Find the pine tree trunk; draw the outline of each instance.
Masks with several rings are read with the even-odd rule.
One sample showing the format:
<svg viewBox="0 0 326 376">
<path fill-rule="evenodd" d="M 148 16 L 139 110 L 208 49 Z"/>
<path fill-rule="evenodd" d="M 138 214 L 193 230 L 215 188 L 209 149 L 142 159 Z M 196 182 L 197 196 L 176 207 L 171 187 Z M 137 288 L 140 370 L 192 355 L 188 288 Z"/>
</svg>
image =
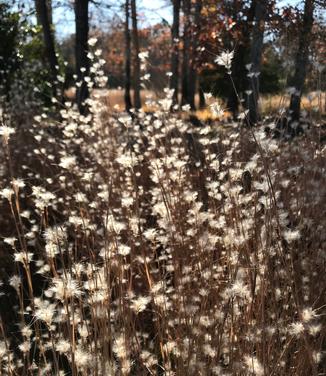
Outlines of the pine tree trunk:
<svg viewBox="0 0 326 376">
<path fill-rule="evenodd" d="M 54 94 L 56 97 L 56 88 L 58 69 L 58 61 L 55 50 L 55 45 L 54 36 L 51 23 L 52 18 L 53 17 L 49 15 L 52 14 L 51 9 L 48 5 L 52 3 L 48 0 L 35 0 L 35 5 L 37 17 L 37 21 L 42 28 L 45 50 L 45 54 L 49 64 L 51 75 Z"/>
<path fill-rule="evenodd" d="M 181 0 L 173 0 L 173 20 L 171 33 L 172 43 L 171 67 L 172 75 L 170 81 L 170 89 L 174 90 L 172 100 L 173 98 L 173 105 L 178 104 L 179 80 L 179 38 L 180 18 L 180 14 Z"/>
<path fill-rule="evenodd" d="M 263 46 L 263 40 L 264 34 L 265 24 L 267 13 L 267 0 L 256 1 L 254 23 L 252 34 L 251 48 L 250 52 L 251 72 L 254 75 L 248 79 L 250 79 L 250 89 L 252 92 L 248 99 L 249 119 L 250 125 L 256 124 L 259 119 L 258 101 L 259 97 L 259 78 L 261 66 L 261 61 Z"/>
<path fill-rule="evenodd" d="M 74 9 L 75 13 L 76 37 L 75 46 L 76 70 L 78 82 L 81 83 L 81 86 L 77 86 L 76 95 L 76 99 L 77 103 L 80 113 L 84 114 L 87 110 L 85 102 L 89 95 L 89 91 L 86 83 L 84 77 L 89 75 L 90 65 L 89 60 L 87 56 L 88 52 L 88 39 L 89 27 L 88 12 L 89 0 L 75 0 L 75 5 Z"/>
<path fill-rule="evenodd" d="M 189 104 L 189 68 L 190 46 L 190 20 L 191 0 L 183 0 L 184 27 L 183 36 L 183 50 L 182 73 L 182 105 Z"/>
<path fill-rule="evenodd" d="M 136 0 L 131 0 L 131 7 L 132 27 L 132 31 L 134 51 L 134 59 L 133 70 L 134 76 L 134 106 L 137 110 L 141 108 L 140 85 L 140 63 L 139 54 L 140 50 L 139 47 L 138 28 L 137 23 Z"/>
<path fill-rule="evenodd" d="M 132 105 L 130 92 L 131 86 L 131 39 L 129 25 L 129 20 L 130 16 L 129 9 L 129 0 L 126 0 L 125 5 L 125 88 L 124 95 L 125 107 L 126 111 L 130 111 Z"/>
<path fill-rule="evenodd" d="M 292 121 L 298 121 L 300 117 L 301 96 L 306 76 L 306 70 L 309 59 L 309 47 L 313 23 L 314 1 L 312 0 L 306 0 L 305 2 L 304 13 L 303 17 L 302 28 L 299 35 L 299 45 L 296 57 L 295 66 L 295 71 L 293 79 L 291 83 L 294 88 L 296 89 L 296 93 L 292 94 L 289 108 L 291 116 Z"/>
</svg>

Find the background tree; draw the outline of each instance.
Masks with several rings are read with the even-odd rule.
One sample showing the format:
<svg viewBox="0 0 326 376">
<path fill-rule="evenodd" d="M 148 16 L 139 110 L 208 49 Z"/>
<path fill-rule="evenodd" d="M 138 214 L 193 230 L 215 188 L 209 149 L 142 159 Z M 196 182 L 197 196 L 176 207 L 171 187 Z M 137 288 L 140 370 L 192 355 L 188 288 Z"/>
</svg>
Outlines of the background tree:
<svg viewBox="0 0 326 376">
<path fill-rule="evenodd" d="M 75 57 L 77 77 L 78 83 L 76 93 L 76 99 L 79 110 L 81 113 L 85 113 L 86 109 L 85 102 L 89 95 L 87 84 L 84 79 L 84 77 L 88 76 L 90 68 L 89 60 L 87 56 L 88 52 L 88 43 L 89 25 L 88 12 L 89 4 L 89 0 L 75 0 L 74 6 L 75 18 L 76 33 L 75 40 Z"/>
<path fill-rule="evenodd" d="M 174 90 L 173 97 L 173 104 L 178 104 L 179 82 L 179 46 L 180 42 L 179 38 L 180 18 L 180 14 L 181 0 L 172 0 L 173 8 L 173 21 L 171 31 L 171 42 L 172 46 L 171 61 L 171 72 L 170 85 L 170 89 Z"/>
<path fill-rule="evenodd" d="M 19 43 L 19 17 L 18 13 L 10 12 L 9 6 L 3 3 L 0 3 L 0 76 L 0 96 L 4 95 L 4 100 L 8 98 L 13 74 L 17 69 L 19 65 L 19 60 L 17 54 L 17 50 Z"/>
<path fill-rule="evenodd" d="M 197 77 L 198 55 L 198 50 L 200 47 L 200 30 L 201 20 L 202 0 L 196 0 L 194 7 L 194 19 L 191 36 L 192 37 L 191 50 L 191 55 L 189 67 L 189 82 L 188 86 L 189 90 L 189 102 L 190 106 L 194 109 L 196 108 L 195 103 L 195 98 L 197 83 Z"/>
<path fill-rule="evenodd" d="M 140 61 L 139 54 L 140 50 L 139 45 L 138 30 L 137 19 L 136 0 L 131 0 L 131 6 L 132 28 L 132 38 L 134 50 L 133 65 L 133 72 L 134 94 L 134 107 L 137 109 L 141 108 L 140 85 Z"/>
<path fill-rule="evenodd" d="M 46 6 L 47 8 L 48 18 L 50 25 L 53 25 L 53 13 L 52 0 L 45 0 Z M 42 21 L 40 16 L 36 8 L 36 16 L 37 24 L 41 26 L 42 26 Z M 38 0 L 34 0 L 36 5 Z"/>
<path fill-rule="evenodd" d="M 251 45 L 250 54 L 250 63 L 251 65 L 249 75 L 250 83 L 249 87 L 252 93 L 248 97 L 249 120 L 250 124 L 254 124 L 258 121 L 259 117 L 258 101 L 259 95 L 259 78 L 261 71 L 261 62 L 263 47 L 263 42 L 266 18 L 267 14 L 267 0 L 263 0 L 259 1 L 253 0 L 255 4 L 254 9 L 255 9 L 254 24 L 252 31 Z"/>
<path fill-rule="evenodd" d="M 190 46 L 191 18 L 190 20 L 191 14 L 191 0 L 183 0 L 183 48 L 182 53 L 183 51 L 182 58 L 183 56 L 182 65 L 182 105 L 189 104 L 193 109 L 195 105 L 190 103 L 189 92 L 189 68 L 190 50 Z"/>
<path fill-rule="evenodd" d="M 138 30 L 139 47 L 140 51 L 149 51 L 148 61 L 146 72 L 150 74 L 151 79 L 148 82 L 148 88 L 159 94 L 169 85 L 169 79 L 165 73 L 171 70 L 171 27 L 165 23 L 158 23 L 156 24 L 147 26 Z M 93 32 L 96 36 L 98 40 L 97 45 L 102 50 L 102 54 L 105 64 L 103 68 L 106 76 L 108 77 L 108 88 L 115 89 L 124 88 L 125 82 L 125 56 L 126 52 L 125 33 L 125 13 L 123 19 L 115 18 L 110 24 L 108 30 L 94 30 Z M 67 38 L 61 42 L 60 47 L 65 60 L 69 62 L 69 65 L 73 65 L 74 57 L 71 53 L 71 48 L 74 44 L 74 40 Z M 131 88 L 132 86 L 132 63 L 131 65 Z M 133 52 L 131 47 L 129 53 Z M 125 12 L 125 5 L 122 10 Z M 129 31 L 130 36 L 131 38 L 131 31 Z M 130 12 L 129 14 L 129 22 L 130 20 Z"/>
<path fill-rule="evenodd" d="M 125 31 L 124 29 L 125 36 L 125 63 L 124 61 L 125 66 L 124 89 L 124 95 L 125 107 L 126 111 L 129 111 L 132 107 L 130 91 L 131 85 L 131 39 L 129 25 L 129 0 L 125 0 Z"/>
<path fill-rule="evenodd" d="M 26 119 L 35 109 L 42 105 L 49 107 L 52 105 L 51 99 L 53 95 L 53 88 L 50 84 L 52 77 L 49 64 L 44 64 L 44 59 L 45 52 L 42 33 L 36 28 L 27 15 L 22 13 L 20 9 L 12 8 L 7 4 L 0 3 L 0 108 L 5 110 L 16 120 L 23 123 Z"/>
<path fill-rule="evenodd" d="M 294 75 L 290 83 L 295 89 L 295 91 L 291 96 L 290 104 L 289 109 L 291 115 L 292 121 L 298 121 L 300 117 L 300 108 L 302 91 L 303 89 L 306 76 L 306 72 L 307 66 L 309 59 L 309 47 L 311 39 L 311 34 L 314 18 L 313 14 L 314 12 L 314 0 L 305 0 L 304 11 L 303 15 L 302 24 L 299 35 L 299 44 L 295 62 L 295 66 Z"/>
<path fill-rule="evenodd" d="M 256 1 L 252 0 L 251 2 L 233 0 L 225 9 L 226 14 L 229 14 L 228 26 L 226 28 L 226 33 L 230 33 L 232 37 L 232 46 L 227 48 L 234 49 L 234 57 L 232 67 L 232 75 L 238 93 L 240 97 L 245 97 L 244 93 L 247 88 L 247 71 L 245 66 L 249 62 L 250 48 L 250 39 L 255 12 Z M 234 90 L 228 90 L 227 105 L 228 110 L 232 113 L 234 119 L 236 119 L 239 111 L 239 98 L 237 94 Z"/>
<path fill-rule="evenodd" d="M 36 11 L 37 19 L 39 23 L 42 28 L 45 50 L 45 54 L 49 64 L 51 74 L 53 91 L 55 96 L 56 96 L 57 77 L 58 73 L 58 67 L 59 67 L 55 49 L 55 43 L 53 30 L 52 19 L 52 8 L 50 0 L 35 0 L 35 7 Z"/>
</svg>

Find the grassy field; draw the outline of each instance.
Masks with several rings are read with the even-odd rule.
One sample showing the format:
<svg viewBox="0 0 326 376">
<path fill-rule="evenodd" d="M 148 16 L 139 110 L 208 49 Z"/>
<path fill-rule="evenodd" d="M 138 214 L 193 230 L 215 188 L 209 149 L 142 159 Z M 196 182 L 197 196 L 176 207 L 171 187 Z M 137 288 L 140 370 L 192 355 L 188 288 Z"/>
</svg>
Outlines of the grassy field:
<svg viewBox="0 0 326 376">
<path fill-rule="evenodd" d="M 29 375 L 162 376 L 234 375 L 315 376 L 324 374 L 325 324 L 325 147 L 319 122 L 313 123 L 304 135 L 288 141 L 273 138 L 261 128 L 246 128 L 235 122 L 213 121 L 196 127 L 179 113 L 170 113 L 156 103 L 154 112 L 139 111 L 133 118 L 117 109 L 122 103 L 121 91 L 100 91 L 93 93 L 88 116 L 81 116 L 72 105 L 61 109 L 61 121 L 55 121 L 45 113 L 21 127 L 0 127 L 3 143 L 0 211 L 2 263 L 0 346 L 1 374 L 12 376 Z"/>
<path fill-rule="evenodd" d="M 283 109 L 287 109 L 289 104 L 289 95 L 267 95 L 260 98 L 260 107 L 262 115 L 274 115 Z M 311 92 L 307 95 L 304 95 L 302 99 L 302 109 L 314 115 L 318 114 L 319 115 L 325 116 L 326 110 L 326 93 Z M 124 109 L 124 95 L 123 90 L 115 89 L 105 90 L 100 93 L 101 97 L 105 100 L 106 105 L 113 110 L 120 111 Z M 157 93 L 147 90 L 143 90 L 141 93 L 144 111 L 152 111 L 158 108 L 157 106 L 151 103 L 147 104 L 145 103 L 164 97 L 164 93 Z M 202 120 L 215 119 L 208 107 L 205 109 L 196 111 L 196 115 Z M 207 104 L 213 103 L 214 99 L 211 99 Z M 196 97 L 196 102 L 198 106 L 199 101 L 198 97 Z M 230 115 L 229 114 L 226 107 L 226 116 Z M 70 93 L 70 97 L 74 94 Z M 131 91 L 131 96 L 134 94 Z"/>
</svg>

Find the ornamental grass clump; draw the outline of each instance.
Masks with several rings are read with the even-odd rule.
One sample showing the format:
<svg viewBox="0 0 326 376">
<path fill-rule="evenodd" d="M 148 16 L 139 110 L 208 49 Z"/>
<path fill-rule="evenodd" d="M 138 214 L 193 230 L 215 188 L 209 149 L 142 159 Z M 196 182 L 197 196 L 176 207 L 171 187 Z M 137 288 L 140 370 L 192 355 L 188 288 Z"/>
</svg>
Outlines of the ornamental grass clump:
<svg viewBox="0 0 326 376">
<path fill-rule="evenodd" d="M 60 121 L 51 121 L 47 115 L 35 117 L 30 127 L 15 130 L 15 139 L 8 138 L 12 131 L 3 130 L 5 153 L 2 157 L 6 170 L 1 179 L 1 251 L 6 267 L 2 274 L 0 341 L 0 375 L 261 375 L 317 375 L 325 372 L 325 293 L 325 150 L 312 131 L 289 142 L 274 139 L 258 127 L 249 130 L 234 122 L 217 122 L 196 127 L 177 113 L 171 114 L 163 101 L 156 112 L 112 115 L 96 90 L 87 101 L 88 115 L 80 115 L 74 105 L 66 102 L 60 111 Z M 100 59 L 95 61 L 94 80 L 99 87 L 104 81 Z M 26 156 L 18 154 L 23 139 Z M 87 79 L 90 90 L 93 83 Z"/>
</svg>

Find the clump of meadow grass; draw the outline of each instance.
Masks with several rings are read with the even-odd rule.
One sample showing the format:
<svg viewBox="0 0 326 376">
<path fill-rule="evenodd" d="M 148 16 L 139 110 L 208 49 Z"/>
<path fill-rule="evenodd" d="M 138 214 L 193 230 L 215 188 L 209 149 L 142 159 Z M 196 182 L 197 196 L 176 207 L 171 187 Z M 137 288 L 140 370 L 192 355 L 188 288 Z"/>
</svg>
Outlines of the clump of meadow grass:
<svg viewBox="0 0 326 376">
<path fill-rule="evenodd" d="M 75 107 L 67 102 L 60 110 L 61 121 L 53 120 L 45 114 L 35 117 L 32 126 L 19 136 L 19 131 L 5 125 L 0 128 L 6 169 L 1 186 L 1 210 L 8 219 L 1 246 L 7 253 L 14 272 L 3 279 L 3 300 L 11 293 L 15 321 L 11 326 L 2 318 L 0 328 L 0 375 L 316 375 L 322 373 L 325 341 L 324 317 L 325 293 L 325 206 L 325 149 L 312 131 L 287 143 L 273 139 L 259 128 L 245 129 L 238 123 L 214 123 L 196 128 L 177 114 L 170 115 L 171 93 L 167 90 L 167 97 L 158 104 L 159 108 L 155 113 L 109 114 L 98 91 L 88 100 L 89 115 L 79 115 Z M 20 137 L 29 140 L 27 159 L 14 160 Z M 98 86 L 105 82 L 100 59 L 91 71 Z M 91 89 L 93 81 L 85 78 Z"/>
</svg>

